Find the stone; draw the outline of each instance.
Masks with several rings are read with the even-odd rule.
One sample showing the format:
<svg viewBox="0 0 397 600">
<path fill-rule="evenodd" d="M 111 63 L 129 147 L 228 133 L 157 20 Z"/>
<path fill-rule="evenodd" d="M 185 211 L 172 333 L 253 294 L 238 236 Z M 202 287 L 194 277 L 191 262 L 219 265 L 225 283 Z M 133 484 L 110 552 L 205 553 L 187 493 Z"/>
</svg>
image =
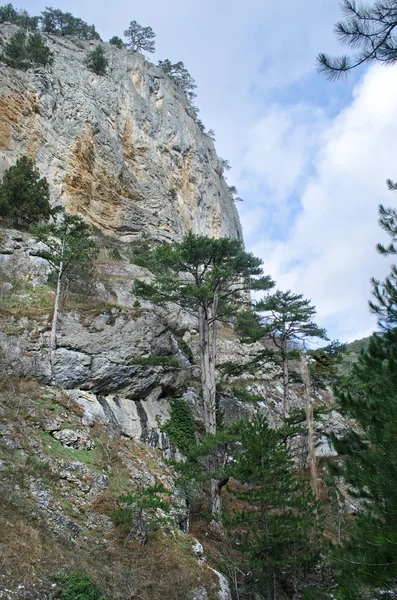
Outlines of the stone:
<svg viewBox="0 0 397 600">
<path fill-rule="evenodd" d="M 197 540 L 196 539 L 193 545 L 192 544 L 192 549 L 194 553 L 196 556 L 198 562 L 201 563 L 205 562 L 204 552 L 202 544 Z"/>
<path fill-rule="evenodd" d="M 78 431 L 70 429 L 62 429 L 62 430 L 53 432 L 52 434 L 55 439 L 61 442 L 62 445 L 78 449 L 90 450 L 95 447 L 95 443 L 88 438 L 87 434 L 83 431 Z"/>
<path fill-rule="evenodd" d="M 198 587 L 191 591 L 188 595 L 186 599 L 187 600 L 208 600 L 208 595 L 207 590 L 203 587 Z"/>
<path fill-rule="evenodd" d="M 24 72 L 0 64 L 0 110 L 2 117 L 0 136 L 0 174 L 25 153 L 35 156 L 41 175 L 48 180 L 53 201 L 85 219 L 108 234 L 126 241 L 135 241 L 144 232 L 154 239 L 165 241 L 181 238 L 187 230 L 216 237 L 242 238 L 240 224 L 234 200 L 222 175 L 222 168 L 211 138 L 202 133 L 190 114 L 191 108 L 185 96 L 169 77 L 139 54 L 107 45 L 106 52 L 112 67 L 105 77 L 96 77 L 86 66 L 86 54 L 101 43 L 68 37 L 49 36 L 48 40 L 55 58 L 50 70 L 34 69 Z M 0 42 L 3 46 L 18 27 L 5 23 L 0 25 Z"/>
</svg>

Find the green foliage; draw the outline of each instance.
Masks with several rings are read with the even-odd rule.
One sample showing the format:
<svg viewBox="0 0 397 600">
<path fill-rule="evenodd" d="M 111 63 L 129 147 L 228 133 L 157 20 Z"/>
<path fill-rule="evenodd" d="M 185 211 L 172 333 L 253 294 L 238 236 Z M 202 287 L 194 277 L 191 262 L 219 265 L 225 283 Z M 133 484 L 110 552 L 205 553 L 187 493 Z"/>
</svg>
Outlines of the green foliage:
<svg viewBox="0 0 397 600">
<path fill-rule="evenodd" d="M 376 300 L 369 303 L 372 310 L 378 317 L 378 322 L 381 328 L 386 330 L 397 326 L 397 267 L 394 263 L 391 267 L 391 272 L 384 282 L 380 283 L 377 279 L 372 278 L 373 290 L 373 294 Z M 387 248 L 381 244 L 376 245 L 379 253 L 385 256 L 395 256 L 397 253 L 397 210 L 379 205 L 379 222 L 381 227 L 389 236 L 391 240 Z M 393 183 L 389 181 L 389 188 L 393 190 L 397 188 Z"/>
<path fill-rule="evenodd" d="M 334 440 L 335 449 L 344 457 L 343 462 L 334 464 L 332 471 L 339 476 L 343 476 L 349 486 L 351 494 L 360 499 L 361 505 L 350 539 L 344 541 L 335 553 L 335 560 L 340 572 L 341 589 L 340 598 L 355 598 L 351 594 L 353 588 L 359 589 L 359 585 L 363 583 L 373 588 L 391 585 L 397 575 L 397 521 L 395 508 L 397 501 L 397 450 L 395 441 L 397 434 L 397 396 L 397 328 L 382 335 L 373 336 L 369 343 L 368 352 L 362 353 L 353 369 L 361 385 L 361 390 L 352 389 L 339 393 L 340 410 L 356 420 L 358 427 L 356 431 L 351 430 L 343 440 Z"/>
<path fill-rule="evenodd" d="M 69 35 L 73 35 L 85 40 L 100 40 L 100 36 L 96 31 L 94 25 L 89 25 L 81 19 L 74 17 L 70 12 L 64 12 L 59 9 L 54 9 L 50 7 L 46 7 L 46 10 L 41 13 L 42 29 L 45 33 L 54 34 L 64 36 Z"/>
<path fill-rule="evenodd" d="M 371 336 L 366 352 L 362 350 L 352 369 L 353 376 L 338 393 L 339 408 L 358 424 L 341 440 L 334 439 L 335 448 L 344 459 L 331 465 L 331 471 L 338 476 L 342 476 L 347 483 L 351 494 L 358 499 L 359 511 L 348 539 L 344 540 L 335 551 L 334 558 L 339 571 L 339 597 L 345 599 L 361 598 L 362 586 L 373 590 L 377 587 L 388 589 L 394 585 L 397 575 L 397 520 L 395 508 L 397 504 L 397 449 L 395 441 L 397 434 L 397 336 L 396 319 L 397 315 L 396 266 L 392 264 L 392 272 L 382 285 L 374 279 L 374 294 L 376 301 L 370 303 L 371 308 L 379 317 L 379 323 L 383 331 Z M 389 246 L 378 245 L 379 252 L 385 256 L 397 254 L 397 212 L 380 206 L 380 224 L 392 239 Z"/>
<path fill-rule="evenodd" d="M 167 498 L 168 492 L 162 483 L 155 483 L 154 485 L 140 488 L 135 492 L 125 495 L 119 496 L 119 507 L 112 512 L 111 516 L 116 525 L 127 531 L 129 535 L 131 535 L 140 540 L 141 544 L 146 544 L 150 532 L 157 530 L 162 525 L 168 524 L 170 519 L 167 515 L 170 510 L 170 504 Z"/>
<path fill-rule="evenodd" d="M 93 277 L 92 271 L 93 267 L 92 262 L 98 253 L 98 245 L 92 237 L 92 228 L 78 216 L 67 213 L 62 209 L 57 211 L 57 217 L 50 224 L 39 226 L 33 230 L 35 237 L 46 244 L 48 249 L 42 252 L 42 256 L 48 261 L 57 275 L 67 283 L 71 283 L 82 278 L 86 281 L 88 277 Z"/>
<path fill-rule="evenodd" d="M 141 267 L 146 268 L 150 270 L 154 270 L 152 250 L 153 246 L 146 235 L 144 233 L 141 238 L 141 239 L 134 241 L 129 244 L 128 257 L 131 263 Z"/>
<path fill-rule="evenodd" d="M 341 8 L 347 20 L 336 23 L 336 33 L 341 42 L 357 52 L 354 56 L 343 55 L 338 57 L 331 57 L 322 53 L 318 55 L 319 70 L 330 80 L 337 79 L 346 74 L 351 70 L 367 62 L 375 61 L 392 64 L 397 60 L 397 46 L 395 34 L 395 29 L 397 25 L 396 0 L 379 0 L 370 5 L 359 5 L 353 0 L 343 0 Z"/>
<path fill-rule="evenodd" d="M 52 213 L 49 201 L 50 197 L 48 184 L 45 178 L 40 178 L 39 172 L 32 159 L 24 156 L 17 160 L 16 164 L 5 171 L 0 187 L 0 217 L 15 227 L 27 228 L 42 221 L 47 221 L 50 217 Z"/>
<path fill-rule="evenodd" d="M 98 75 L 105 75 L 108 64 L 108 60 L 106 56 L 106 52 L 102 46 L 99 46 L 89 53 L 86 60 L 87 68 L 92 71 Z"/>
<path fill-rule="evenodd" d="M 182 61 L 172 64 L 170 60 L 166 58 L 166 60 L 158 62 L 158 67 L 171 78 L 182 91 L 191 102 L 196 96 L 193 90 L 197 87 L 194 80 L 188 71 L 185 67 Z"/>
<path fill-rule="evenodd" d="M 192 351 L 189 345 L 182 337 L 178 336 L 176 336 L 179 348 L 187 358 L 188 359 L 190 363 L 194 363 L 194 356 Z"/>
<path fill-rule="evenodd" d="M 119 261 L 123 260 L 123 257 L 119 249 L 120 248 L 114 247 L 109 250 L 109 257 L 113 259 Z"/>
<path fill-rule="evenodd" d="M 50 50 L 45 44 L 43 38 L 39 32 L 30 35 L 27 42 L 27 52 L 28 60 L 35 65 L 39 65 L 44 66 L 53 64 L 53 54 Z"/>
<path fill-rule="evenodd" d="M 259 402 L 264 402 L 265 398 L 262 396 L 253 393 L 245 388 L 239 387 L 234 387 L 229 390 L 236 398 L 242 402 L 247 403 L 257 404 Z"/>
<path fill-rule="evenodd" d="M 150 26 L 144 27 L 140 26 L 135 20 L 130 23 L 129 28 L 124 32 L 124 36 L 129 40 L 126 45 L 128 48 L 134 52 L 140 52 L 144 51 L 152 53 L 155 52 L 155 41 L 154 43 L 155 34 Z"/>
<path fill-rule="evenodd" d="M 53 61 L 53 54 L 44 42 L 43 38 L 40 33 L 36 32 L 28 35 L 25 30 L 20 30 L 11 36 L 4 48 L 4 54 L 0 55 L 0 60 L 11 67 L 24 70 L 37 66 L 44 66 L 51 65 Z"/>
<path fill-rule="evenodd" d="M 315 307 L 311 305 L 310 300 L 304 299 L 302 294 L 293 294 L 289 289 L 286 293 L 279 290 L 272 294 L 255 304 L 256 313 L 264 313 L 264 321 L 277 348 L 284 354 L 287 352 L 287 345 L 291 342 L 303 342 L 310 339 L 316 338 L 327 339 L 325 330 L 317 326 L 312 320 L 316 312 Z"/>
<path fill-rule="evenodd" d="M 109 44 L 113 45 L 120 49 L 124 47 L 124 43 L 121 38 L 117 36 L 113 36 L 109 41 Z"/>
<path fill-rule="evenodd" d="M 83 573 L 77 572 L 73 572 L 60 577 L 61 596 L 58 596 L 60 600 L 107 600 L 105 596 L 102 595 L 98 587 L 94 585 L 94 584 L 89 576 Z"/>
<path fill-rule="evenodd" d="M 38 26 L 39 20 L 39 16 L 30 16 L 26 10 L 16 10 L 11 3 L 0 7 L 0 23 L 8 22 L 22 27 L 25 29 L 36 30 Z"/>
<path fill-rule="evenodd" d="M 293 473 L 293 463 L 288 449 L 277 432 L 269 428 L 265 418 L 260 415 L 255 415 L 252 422 L 240 423 L 240 443 L 236 448 L 233 462 L 230 468 L 232 477 L 239 482 L 232 490 L 243 508 L 231 511 L 224 517 L 230 534 L 238 543 L 242 558 L 256 592 L 271 598 L 284 594 L 291 596 L 298 580 L 302 581 L 305 573 L 314 566 L 321 543 L 318 537 L 314 546 L 314 535 L 318 533 L 318 507 L 309 485 Z"/>
<path fill-rule="evenodd" d="M 171 413 L 170 418 L 165 424 L 162 429 L 167 435 L 181 453 L 186 456 L 190 455 L 196 446 L 196 429 L 191 409 L 189 405 L 184 400 L 178 399 L 174 399 L 171 404 Z"/>
<path fill-rule="evenodd" d="M 339 375 L 339 367 L 346 351 L 346 344 L 342 344 L 338 341 L 336 341 L 322 348 L 314 350 L 310 350 L 308 353 L 311 359 L 308 366 L 310 377 L 310 381 L 313 393 L 330 385 L 335 384 Z"/>
<path fill-rule="evenodd" d="M 5 62 L 9 66 L 19 69 L 28 69 L 31 63 L 28 61 L 26 45 L 27 35 L 25 31 L 21 30 L 12 35 L 4 48 L 4 53 L 0 57 L 1 62 Z"/>
<path fill-rule="evenodd" d="M 181 243 L 165 244 L 152 251 L 152 267 L 156 275 L 156 280 L 154 284 L 137 281 L 135 285 L 135 293 L 156 303 L 174 302 L 196 316 L 201 306 L 205 311 L 216 299 L 217 309 L 216 319 L 228 320 L 235 316 L 237 309 L 246 302 L 246 292 L 250 289 L 267 289 L 273 285 L 271 277 L 262 275 L 261 261 L 250 253 L 244 252 L 240 241 L 225 238 L 215 239 L 193 234 L 189 232 Z"/>
</svg>

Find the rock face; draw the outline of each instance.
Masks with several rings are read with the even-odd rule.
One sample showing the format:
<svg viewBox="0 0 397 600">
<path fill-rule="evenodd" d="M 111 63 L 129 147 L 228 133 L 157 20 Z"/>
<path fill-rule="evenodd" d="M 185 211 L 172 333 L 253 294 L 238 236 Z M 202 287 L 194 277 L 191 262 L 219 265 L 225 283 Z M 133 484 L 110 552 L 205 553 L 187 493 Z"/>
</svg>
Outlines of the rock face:
<svg viewBox="0 0 397 600">
<path fill-rule="evenodd" d="M 187 230 L 215 237 L 241 238 L 241 227 L 232 196 L 222 175 L 222 167 L 210 137 L 202 133 L 192 117 L 192 109 L 185 97 L 169 77 L 139 54 L 133 54 L 108 44 L 104 45 L 109 64 L 106 76 L 98 76 L 86 68 L 86 56 L 101 42 L 87 42 L 71 37 L 45 36 L 47 44 L 54 54 L 54 63 L 51 67 L 31 69 L 25 72 L 0 64 L 0 174 L 25 153 L 35 159 L 41 174 L 49 181 L 53 203 L 62 204 L 71 212 L 80 215 L 103 231 L 124 240 L 133 240 L 144 232 L 157 240 L 178 240 Z M 0 27 L 0 49 L 18 27 L 3 23 Z"/>
</svg>

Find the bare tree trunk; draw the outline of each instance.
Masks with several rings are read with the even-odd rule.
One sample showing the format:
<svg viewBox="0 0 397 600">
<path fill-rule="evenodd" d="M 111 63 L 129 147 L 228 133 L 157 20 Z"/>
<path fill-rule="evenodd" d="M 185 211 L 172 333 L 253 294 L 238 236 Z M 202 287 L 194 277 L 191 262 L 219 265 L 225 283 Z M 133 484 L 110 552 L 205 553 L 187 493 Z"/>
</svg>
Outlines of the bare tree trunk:
<svg viewBox="0 0 397 600">
<path fill-rule="evenodd" d="M 283 355 L 282 357 L 283 365 L 283 395 L 284 399 L 283 406 L 284 416 L 286 419 L 289 415 L 290 408 L 289 403 L 289 374 L 288 361 L 287 357 Z"/>
<path fill-rule="evenodd" d="M 63 262 L 61 262 L 59 266 L 57 281 L 57 285 L 55 299 L 53 316 L 51 329 L 50 340 L 50 352 L 52 357 L 52 353 L 56 348 L 56 332 L 59 309 L 60 298 L 62 277 L 63 273 Z"/>
<path fill-rule="evenodd" d="M 206 313 L 203 308 L 200 308 L 199 313 L 200 356 L 201 360 L 201 378 L 204 407 L 204 420 L 206 433 L 215 434 L 217 430 L 216 419 L 216 377 L 215 373 L 216 359 L 216 340 L 217 332 L 215 319 L 210 325 L 211 314 Z M 221 487 L 216 479 L 211 479 L 210 484 L 210 510 L 213 515 L 219 514 L 221 509 L 221 498 L 220 493 Z M 210 473 L 216 473 L 218 469 L 218 460 L 215 454 L 209 456 L 209 469 Z"/>
<path fill-rule="evenodd" d="M 306 417 L 308 434 L 308 464 L 310 473 L 311 485 L 316 498 L 318 497 L 318 487 L 317 462 L 315 452 L 314 420 L 313 411 L 313 404 L 311 399 L 310 376 L 305 353 L 302 350 L 301 355 L 301 360 L 302 374 L 304 385 L 305 404 L 306 410 Z"/>
</svg>

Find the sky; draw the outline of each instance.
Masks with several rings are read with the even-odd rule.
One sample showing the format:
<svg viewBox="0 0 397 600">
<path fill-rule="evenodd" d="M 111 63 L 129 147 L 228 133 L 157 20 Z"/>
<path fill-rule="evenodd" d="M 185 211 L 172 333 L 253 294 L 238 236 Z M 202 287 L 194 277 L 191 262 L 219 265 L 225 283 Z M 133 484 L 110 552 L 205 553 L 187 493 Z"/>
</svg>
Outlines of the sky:
<svg viewBox="0 0 397 600">
<path fill-rule="evenodd" d="M 149 0 L 135 4 L 124 0 L 59 0 L 51 4 L 94 24 L 105 41 L 114 35 L 121 35 L 133 19 L 144 26 L 150 25 L 156 33 L 156 53 L 148 57 L 154 62 L 168 58 L 173 62 L 182 60 L 196 81 L 200 116 L 207 128 L 215 130 L 218 155 L 230 161 L 232 169 L 227 175 L 230 185 L 235 185 L 244 202 L 238 204 L 247 249 L 263 259 L 265 272 L 272 275 L 279 289 L 292 291 L 312 300 L 317 309 L 317 324 L 327 329 L 330 339 L 349 341 L 366 336 L 376 329 L 376 320 L 367 307 L 371 292 L 370 277 L 383 279 L 390 270 L 390 261 L 376 253 L 376 242 L 387 240 L 377 224 L 378 205 L 394 206 L 397 199 L 386 187 L 385 179 L 397 179 L 397 68 L 371 64 L 339 82 L 329 82 L 316 71 L 316 56 L 320 51 L 338 55 L 342 50 L 333 32 L 333 25 L 342 17 L 337 0 L 285 0 L 281 3 L 269 0 Z M 37 15 L 49 3 L 36 0 L 15 5 Z"/>
</svg>

